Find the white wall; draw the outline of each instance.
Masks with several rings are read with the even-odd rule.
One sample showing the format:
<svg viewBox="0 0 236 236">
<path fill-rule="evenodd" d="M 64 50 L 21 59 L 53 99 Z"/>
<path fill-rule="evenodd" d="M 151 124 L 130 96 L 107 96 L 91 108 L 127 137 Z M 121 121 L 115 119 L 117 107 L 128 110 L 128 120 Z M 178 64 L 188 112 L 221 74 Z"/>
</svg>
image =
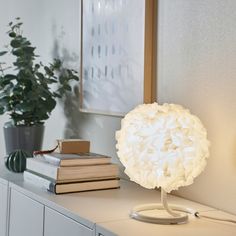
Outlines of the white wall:
<svg viewBox="0 0 236 236">
<path fill-rule="evenodd" d="M 195 114 L 199 116 L 205 125 L 208 131 L 208 135 L 211 142 L 211 154 L 206 171 L 198 177 L 193 185 L 182 189 L 176 194 L 226 210 L 230 212 L 236 213 L 236 100 L 236 1 L 232 0 L 160 0 L 159 5 L 159 76 L 158 95 L 160 103 L 167 102 L 179 103 L 189 108 Z"/>
</svg>

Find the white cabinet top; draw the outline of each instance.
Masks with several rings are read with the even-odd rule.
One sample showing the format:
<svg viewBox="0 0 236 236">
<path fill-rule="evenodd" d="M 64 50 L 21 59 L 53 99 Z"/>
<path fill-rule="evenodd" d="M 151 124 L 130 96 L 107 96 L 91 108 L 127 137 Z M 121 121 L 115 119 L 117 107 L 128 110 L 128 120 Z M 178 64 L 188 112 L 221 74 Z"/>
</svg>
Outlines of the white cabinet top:
<svg viewBox="0 0 236 236">
<path fill-rule="evenodd" d="M 97 226 L 101 228 L 101 233 L 104 228 L 119 235 L 156 235 L 160 230 L 160 236 L 164 231 L 166 235 L 175 235 L 175 232 L 179 232 L 182 235 L 195 235 L 192 233 L 196 227 L 196 235 L 209 235 L 211 233 L 225 235 L 236 235 L 236 224 L 214 222 L 209 220 L 190 218 L 190 224 L 171 226 L 158 225 L 139 222 L 129 218 L 129 212 L 134 206 L 140 204 L 160 202 L 160 195 L 159 191 L 153 190 L 148 190 L 141 187 L 134 183 L 125 180 L 121 180 L 121 188 L 119 189 L 86 192 L 58 195 L 53 194 L 30 183 L 24 182 L 22 174 L 15 174 L 8 171 L 2 166 L 0 169 L 0 178 L 1 178 L 10 182 L 10 187 L 43 204 L 59 212 L 92 229 L 97 225 Z M 219 214 L 219 212 L 212 208 L 198 203 L 174 196 L 169 196 L 169 203 L 173 203 L 190 207 L 196 209 L 196 211 L 212 214 Z"/>
</svg>

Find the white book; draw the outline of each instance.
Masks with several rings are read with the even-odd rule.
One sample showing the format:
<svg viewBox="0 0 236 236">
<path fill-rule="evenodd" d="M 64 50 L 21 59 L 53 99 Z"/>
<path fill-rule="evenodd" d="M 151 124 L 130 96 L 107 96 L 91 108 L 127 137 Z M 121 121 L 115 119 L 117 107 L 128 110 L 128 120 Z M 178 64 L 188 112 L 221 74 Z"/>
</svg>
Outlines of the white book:
<svg viewBox="0 0 236 236">
<path fill-rule="evenodd" d="M 58 168 L 56 166 L 49 163 L 42 157 L 38 156 L 37 158 L 27 158 L 26 169 L 36 172 L 49 177 L 53 179 L 57 179 L 58 172 Z"/>
<path fill-rule="evenodd" d="M 41 177 L 43 176 L 37 175 L 31 172 L 26 170 L 25 172 L 24 170 L 23 176 L 25 181 L 30 182 L 36 185 L 37 186 L 41 187 L 48 190 L 50 189 L 50 186 L 52 182 L 52 180 Z"/>
</svg>

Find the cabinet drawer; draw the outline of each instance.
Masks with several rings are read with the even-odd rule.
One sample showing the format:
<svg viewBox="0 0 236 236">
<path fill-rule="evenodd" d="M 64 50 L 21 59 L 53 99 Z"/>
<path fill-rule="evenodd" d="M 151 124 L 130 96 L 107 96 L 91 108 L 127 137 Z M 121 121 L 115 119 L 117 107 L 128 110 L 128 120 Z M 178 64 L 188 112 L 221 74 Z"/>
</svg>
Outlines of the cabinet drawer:
<svg viewBox="0 0 236 236">
<path fill-rule="evenodd" d="M 10 206 L 9 232 L 9 236 L 43 236 L 43 224 L 44 206 L 36 201 L 13 189 L 11 189 Z"/>
<path fill-rule="evenodd" d="M 6 236 L 6 232 L 7 226 L 6 228 L 7 222 L 7 198 L 8 186 L 4 184 L 0 183 L 0 236 Z"/>
<path fill-rule="evenodd" d="M 49 208 L 45 207 L 45 211 L 44 236 L 50 236 L 54 235 L 59 236 L 67 236 L 65 235 L 72 236 L 93 236 L 93 230 L 92 230 L 77 222 Z"/>
</svg>

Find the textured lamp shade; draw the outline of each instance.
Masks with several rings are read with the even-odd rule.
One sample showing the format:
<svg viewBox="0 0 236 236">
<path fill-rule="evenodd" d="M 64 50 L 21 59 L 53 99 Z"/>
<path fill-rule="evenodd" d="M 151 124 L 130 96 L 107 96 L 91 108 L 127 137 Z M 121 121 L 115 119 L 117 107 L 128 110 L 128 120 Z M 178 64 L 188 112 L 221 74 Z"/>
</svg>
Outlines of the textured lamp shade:
<svg viewBox="0 0 236 236">
<path fill-rule="evenodd" d="M 158 105 L 157 103 L 140 105 L 126 115 L 122 121 L 120 130 L 116 132 L 117 146 L 117 153 L 120 160 L 125 167 L 125 173 L 129 176 L 131 180 L 146 188 L 152 189 L 161 187 L 162 191 L 162 203 L 167 205 L 166 198 L 166 193 L 176 190 L 180 187 L 189 185 L 193 183 L 194 178 L 198 176 L 203 170 L 206 165 L 206 160 L 209 156 L 209 143 L 206 130 L 200 120 L 186 109 L 179 105 L 169 104 Z M 175 213 L 170 213 L 174 218 Z"/>
</svg>

